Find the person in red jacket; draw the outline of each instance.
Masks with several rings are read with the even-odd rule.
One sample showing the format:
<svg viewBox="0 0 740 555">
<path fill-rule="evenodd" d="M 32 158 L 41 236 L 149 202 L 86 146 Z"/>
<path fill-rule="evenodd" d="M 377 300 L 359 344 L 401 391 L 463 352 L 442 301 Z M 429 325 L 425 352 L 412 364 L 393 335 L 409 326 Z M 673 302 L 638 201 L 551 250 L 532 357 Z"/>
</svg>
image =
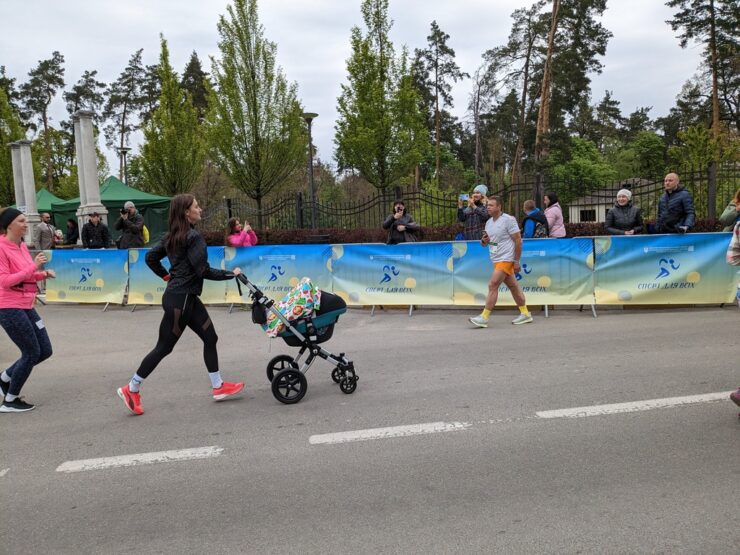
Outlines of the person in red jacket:
<svg viewBox="0 0 740 555">
<path fill-rule="evenodd" d="M 44 322 L 33 307 L 37 290 L 37 282 L 56 276 L 53 270 L 44 270 L 43 265 L 48 261 L 44 253 L 38 253 L 33 260 L 23 239 L 28 227 L 26 216 L 15 208 L 6 208 L 0 212 L 0 325 L 21 351 L 21 357 L 0 374 L 0 387 L 3 397 L 0 412 L 6 413 L 30 411 L 35 407 L 20 397 L 20 392 L 34 367 L 51 356 L 52 348 Z"/>
</svg>

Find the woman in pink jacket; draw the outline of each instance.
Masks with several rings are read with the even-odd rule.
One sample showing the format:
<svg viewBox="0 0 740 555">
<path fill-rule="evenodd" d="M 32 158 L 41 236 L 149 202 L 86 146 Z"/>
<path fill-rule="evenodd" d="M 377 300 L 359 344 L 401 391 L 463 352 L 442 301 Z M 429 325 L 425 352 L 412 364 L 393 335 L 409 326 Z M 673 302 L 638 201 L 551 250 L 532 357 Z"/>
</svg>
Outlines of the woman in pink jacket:
<svg viewBox="0 0 740 555">
<path fill-rule="evenodd" d="M 566 237 L 566 232 L 561 208 L 559 204 L 557 195 L 554 193 L 549 193 L 544 196 L 543 200 L 545 208 L 544 213 L 549 225 L 549 237 L 554 238 Z"/>
<path fill-rule="evenodd" d="M 24 401 L 19 395 L 34 366 L 51 356 L 52 347 L 43 321 L 33 307 L 37 290 L 37 282 L 49 278 L 56 278 L 54 271 L 41 269 L 48 260 L 43 253 L 37 254 L 33 260 L 23 239 L 28 227 L 26 216 L 15 208 L 6 208 L 0 212 L 0 325 L 21 351 L 21 357 L 0 375 L 0 386 L 3 396 L 0 412 L 23 412 L 32 410 L 35 406 Z"/>
<path fill-rule="evenodd" d="M 256 245 L 258 241 L 256 234 L 248 223 L 243 228 L 238 218 L 230 218 L 228 221 L 228 227 L 226 235 L 226 246 L 237 247 L 248 247 Z"/>
</svg>

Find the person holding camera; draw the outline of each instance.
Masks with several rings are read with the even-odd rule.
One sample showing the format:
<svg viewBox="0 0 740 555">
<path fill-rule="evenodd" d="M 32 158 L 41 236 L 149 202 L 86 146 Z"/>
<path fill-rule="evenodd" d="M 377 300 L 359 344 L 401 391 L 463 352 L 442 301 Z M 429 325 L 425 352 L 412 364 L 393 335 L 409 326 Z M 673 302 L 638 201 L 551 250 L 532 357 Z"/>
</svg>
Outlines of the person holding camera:
<svg viewBox="0 0 740 555">
<path fill-rule="evenodd" d="M 420 228 L 419 224 L 415 223 L 411 215 L 407 213 L 404 202 L 400 200 L 396 200 L 393 205 L 393 213 L 382 223 L 382 228 L 388 230 L 387 244 L 395 244 L 407 242 L 416 242 L 415 234 Z"/>
<path fill-rule="evenodd" d="M 119 219 L 115 222 L 115 229 L 123 231 L 117 244 L 119 249 L 138 248 L 144 248 L 144 239 L 143 234 L 144 220 L 140 213 L 136 210 L 134 203 L 131 201 L 127 201 L 121 210 Z"/>
<path fill-rule="evenodd" d="M 481 184 L 476 186 L 470 195 L 460 195 L 458 202 L 458 210 L 457 217 L 458 221 L 464 223 L 464 228 L 463 235 L 465 240 L 480 240 L 487 220 L 489 216 L 486 207 L 486 197 L 488 190 L 485 185 Z M 464 208 L 464 203 L 468 204 Z"/>
<path fill-rule="evenodd" d="M 141 405 L 140 388 L 143 382 L 166 356 L 171 353 L 186 327 L 192 329 L 204 343 L 203 356 L 212 387 L 213 399 L 220 401 L 236 394 L 244 388 L 244 382 L 232 383 L 223 380 L 220 373 L 216 346 L 218 338 L 212 321 L 200 297 L 205 279 L 219 281 L 229 280 L 242 273 L 239 268 L 229 271 L 209 267 L 207 248 L 204 238 L 193 226 L 201 219 L 202 210 L 192 194 L 179 194 L 172 198 L 168 221 L 168 234 L 146 254 L 145 260 L 150 269 L 167 283 L 161 302 L 164 313 L 160 324 L 157 345 L 144 358 L 128 384 L 118 389 L 117 393 L 129 411 L 140 416 L 144 411 Z M 166 256 L 170 262 L 169 273 L 161 262 Z"/>
</svg>

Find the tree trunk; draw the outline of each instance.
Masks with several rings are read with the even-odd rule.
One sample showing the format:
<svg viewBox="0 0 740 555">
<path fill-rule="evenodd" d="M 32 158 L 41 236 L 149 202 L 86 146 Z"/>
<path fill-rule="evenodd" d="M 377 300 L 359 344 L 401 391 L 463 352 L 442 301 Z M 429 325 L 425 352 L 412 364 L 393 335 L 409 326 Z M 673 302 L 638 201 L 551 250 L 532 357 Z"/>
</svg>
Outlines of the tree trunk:
<svg viewBox="0 0 740 555">
<path fill-rule="evenodd" d="M 553 0 L 553 6 L 551 27 L 548 38 L 548 43 L 547 54 L 544 67 L 539 111 L 536 130 L 535 149 L 535 159 L 538 165 L 547 154 L 547 148 L 545 136 L 549 131 L 550 82 L 552 58 L 554 47 L 554 39 L 557 28 L 558 14 L 560 0 Z"/>
<path fill-rule="evenodd" d="M 521 99 L 521 105 L 517 132 L 518 136 L 514 160 L 512 170 L 512 184 L 516 184 L 521 178 L 521 171 L 523 152 L 523 142 L 526 117 L 527 95 L 529 80 L 529 70 L 532 52 L 534 45 L 534 38 L 530 35 L 525 61 L 523 76 L 523 85 Z"/>
<path fill-rule="evenodd" d="M 44 129 L 44 136 L 46 163 L 47 170 L 46 181 L 47 188 L 49 192 L 54 192 L 53 179 L 53 164 L 51 150 L 51 145 L 49 133 L 47 111 L 45 107 L 42 113 L 42 118 Z"/>
<path fill-rule="evenodd" d="M 436 183 L 439 188 L 440 182 L 440 123 L 439 100 L 439 88 L 438 65 L 437 61 L 435 61 L 435 144 L 435 171 Z"/>
<path fill-rule="evenodd" d="M 712 136 L 715 142 L 714 149 L 714 160 L 710 163 L 708 175 L 708 195 L 707 214 L 708 218 L 712 219 L 716 217 L 716 182 L 718 159 L 717 153 L 718 143 L 720 135 L 720 129 L 718 87 L 717 49 L 716 38 L 716 17 L 714 5 L 714 0 L 710 0 L 709 4 L 710 18 L 710 41 L 709 45 L 711 56 L 712 88 Z"/>
</svg>

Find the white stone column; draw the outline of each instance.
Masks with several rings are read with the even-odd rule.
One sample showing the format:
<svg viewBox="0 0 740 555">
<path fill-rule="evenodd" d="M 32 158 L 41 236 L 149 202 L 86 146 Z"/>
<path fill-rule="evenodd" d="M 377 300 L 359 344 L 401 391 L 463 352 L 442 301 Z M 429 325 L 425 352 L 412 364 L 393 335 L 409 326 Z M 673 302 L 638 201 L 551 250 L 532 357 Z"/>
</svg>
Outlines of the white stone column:
<svg viewBox="0 0 740 555">
<path fill-rule="evenodd" d="M 108 212 L 101 202 L 100 191 L 97 173 L 97 162 L 93 121 L 95 113 L 89 110 L 78 110 L 73 116 L 75 132 L 76 152 L 78 163 L 78 175 L 81 203 L 77 212 L 78 224 L 81 234 L 82 227 L 88 221 L 90 213 L 97 212 L 101 217 L 101 221 L 107 225 L 108 219 Z M 78 244 L 82 244 L 80 239 Z"/>
<path fill-rule="evenodd" d="M 23 184 L 23 180 L 22 167 L 20 157 L 20 145 L 15 142 L 9 144 L 11 151 L 11 155 L 13 176 L 15 200 L 16 207 L 24 213 L 26 208 L 25 195 Z"/>
<path fill-rule="evenodd" d="M 73 121 L 75 144 L 75 152 L 78 177 L 78 186 L 80 195 L 80 205 L 87 205 L 87 199 L 86 184 L 85 177 L 84 162 L 80 124 L 80 119 L 76 112 L 72 117 Z"/>
<path fill-rule="evenodd" d="M 31 153 L 31 141 L 23 140 L 16 143 L 19 147 L 19 156 L 21 167 L 22 178 L 26 209 L 25 212 L 28 223 L 28 231 L 25 238 L 27 244 L 32 245 L 36 228 L 40 221 L 36 203 L 36 190 Z"/>
</svg>

